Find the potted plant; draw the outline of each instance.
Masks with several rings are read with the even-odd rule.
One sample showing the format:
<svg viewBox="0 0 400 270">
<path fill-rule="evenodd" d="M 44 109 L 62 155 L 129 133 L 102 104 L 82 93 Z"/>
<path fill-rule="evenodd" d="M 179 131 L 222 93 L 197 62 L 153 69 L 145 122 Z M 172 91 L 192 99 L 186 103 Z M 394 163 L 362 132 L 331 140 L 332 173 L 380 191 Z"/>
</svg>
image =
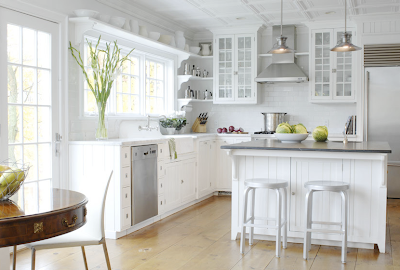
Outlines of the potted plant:
<svg viewBox="0 0 400 270">
<path fill-rule="evenodd" d="M 160 120 L 160 125 L 164 128 L 166 129 L 167 135 L 173 135 L 175 133 L 176 125 L 176 121 L 174 121 L 174 118 L 167 118 Z"/>
<path fill-rule="evenodd" d="M 182 117 L 184 118 L 176 118 L 176 126 L 175 128 L 178 133 L 182 133 L 184 130 L 183 128 L 185 127 L 187 122 L 186 118 Z"/>
<path fill-rule="evenodd" d="M 95 46 L 87 40 L 89 49 L 88 52 L 88 64 L 92 70 L 93 75 L 89 76 L 81 56 L 80 51 L 73 47 L 70 42 L 69 51 L 70 49 L 72 55 L 80 67 L 85 77 L 86 81 L 96 100 L 98 111 L 98 125 L 96 131 L 96 139 L 100 140 L 108 138 L 107 129 L 105 123 L 105 116 L 107 101 L 110 95 L 111 89 L 114 81 L 120 73 L 120 67 L 124 61 L 130 61 L 129 56 L 134 49 L 133 49 L 124 57 L 122 57 L 121 52 L 115 40 L 112 47 L 110 43 L 106 43 L 106 50 L 99 49 L 99 47 L 101 36 L 100 36 Z"/>
</svg>

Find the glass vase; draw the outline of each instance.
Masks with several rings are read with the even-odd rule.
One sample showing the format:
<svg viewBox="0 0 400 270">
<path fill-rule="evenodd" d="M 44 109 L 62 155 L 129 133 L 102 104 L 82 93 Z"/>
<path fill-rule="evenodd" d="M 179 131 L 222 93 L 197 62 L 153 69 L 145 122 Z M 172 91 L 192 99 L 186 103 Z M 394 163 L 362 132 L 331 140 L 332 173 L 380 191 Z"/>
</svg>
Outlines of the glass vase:
<svg viewBox="0 0 400 270">
<path fill-rule="evenodd" d="M 96 140 L 104 140 L 108 139 L 107 121 L 105 111 L 106 113 L 106 104 L 107 103 L 103 104 L 99 102 L 97 105 L 98 109 L 98 118 L 96 132 L 96 136 L 95 134 Z"/>
</svg>

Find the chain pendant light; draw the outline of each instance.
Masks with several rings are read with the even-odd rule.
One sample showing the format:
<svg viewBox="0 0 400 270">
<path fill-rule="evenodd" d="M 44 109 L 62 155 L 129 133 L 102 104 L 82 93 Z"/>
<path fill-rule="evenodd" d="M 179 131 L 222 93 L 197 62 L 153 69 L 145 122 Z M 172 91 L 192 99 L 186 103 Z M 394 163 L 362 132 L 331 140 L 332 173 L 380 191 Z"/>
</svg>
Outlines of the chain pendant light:
<svg viewBox="0 0 400 270">
<path fill-rule="evenodd" d="M 293 53 L 295 52 L 295 50 L 288 47 L 286 44 L 287 37 L 284 37 L 283 34 L 283 0 L 281 0 L 281 36 L 277 38 L 277 42 L 273 47 L 268 53 L 276 54 Z"/>
<path fill-rule="evenodd" d="M 347 0 L 345 0 L 345 31 L 342 35 L 341 39 L 340 39 L 335 47 L 331 49 L 331 51 L 338 52 L 349 52 L 361 50 L 362 48 L 355 45 L 351 43 L 351 39 L 352 35 L 353 34 L 347 33 Z"/>
</svg>

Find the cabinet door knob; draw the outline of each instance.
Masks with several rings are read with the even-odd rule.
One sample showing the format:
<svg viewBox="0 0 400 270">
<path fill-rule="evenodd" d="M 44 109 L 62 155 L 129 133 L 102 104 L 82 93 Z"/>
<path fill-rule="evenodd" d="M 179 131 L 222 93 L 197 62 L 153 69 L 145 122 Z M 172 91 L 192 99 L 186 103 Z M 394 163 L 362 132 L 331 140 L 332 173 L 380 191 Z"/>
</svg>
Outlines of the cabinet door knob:
<svg viewBox="0 0 400 270">
<path fill-rule="evenodd" d="M 293 195 L 295 195 L 295 192 L 290 193 Z"/>
<path fill-rule="evenodd" d="M 127 154 L 125 152 L 125 158 L 127 158 Z"/>
<path fill-rule="evenodd" d="M 182 185 L 184 182 L 184 180 L 181 180 Z"/>
<path fill-rule="evenodd" d="M 161 200 L 160 204 L 162 205 L 163 203 Z"/>
<path fill-rule="evenodd" d="M 161 182 L 161 184 L 161 189 L 163 186 Z"/>
<path fill-rule="evenodd" d="M 128 178 L 128 174 L 126 173 L 125 177 Z"/>
<path fill-rule="evenodd" d="M 125 194 L 125 198 L 127 198 L 127 194 Z"/>
<path fill-rule="evenodd" d="M 128 214 L 126 214 L 126 218 L 128 218 Z"/>
<path fill-rule="evenodd" d="M 238 71 L 236 71 L 235 70 L 234 75 L 238 75 Z"/>
<path fill-rule="evenodd" d="M 162 170 L 162 166 L 160 166 L 160 170 Z"/>
</svg>

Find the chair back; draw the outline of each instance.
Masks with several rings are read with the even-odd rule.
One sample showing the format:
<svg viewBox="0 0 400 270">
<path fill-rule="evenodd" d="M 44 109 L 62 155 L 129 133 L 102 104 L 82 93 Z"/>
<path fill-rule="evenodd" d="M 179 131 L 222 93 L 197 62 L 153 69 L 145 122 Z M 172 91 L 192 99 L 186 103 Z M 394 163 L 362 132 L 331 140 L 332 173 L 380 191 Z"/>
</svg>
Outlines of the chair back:
<svg viewBox="0 0 400 270">
<path fill-rule="evenodd" d="M 107 193 L 112 178 L 113 172 L 112 170 L 106 182 L 105 174 L 100 175 L 92 174 L 89 180 L 80 187 L 82 193 L 88 198 L 87 211 L 87 222 L 82 228 L 92 236 L 99 240 L 105 237 L 104 222 L 104 216 Z"/>
</svg>

